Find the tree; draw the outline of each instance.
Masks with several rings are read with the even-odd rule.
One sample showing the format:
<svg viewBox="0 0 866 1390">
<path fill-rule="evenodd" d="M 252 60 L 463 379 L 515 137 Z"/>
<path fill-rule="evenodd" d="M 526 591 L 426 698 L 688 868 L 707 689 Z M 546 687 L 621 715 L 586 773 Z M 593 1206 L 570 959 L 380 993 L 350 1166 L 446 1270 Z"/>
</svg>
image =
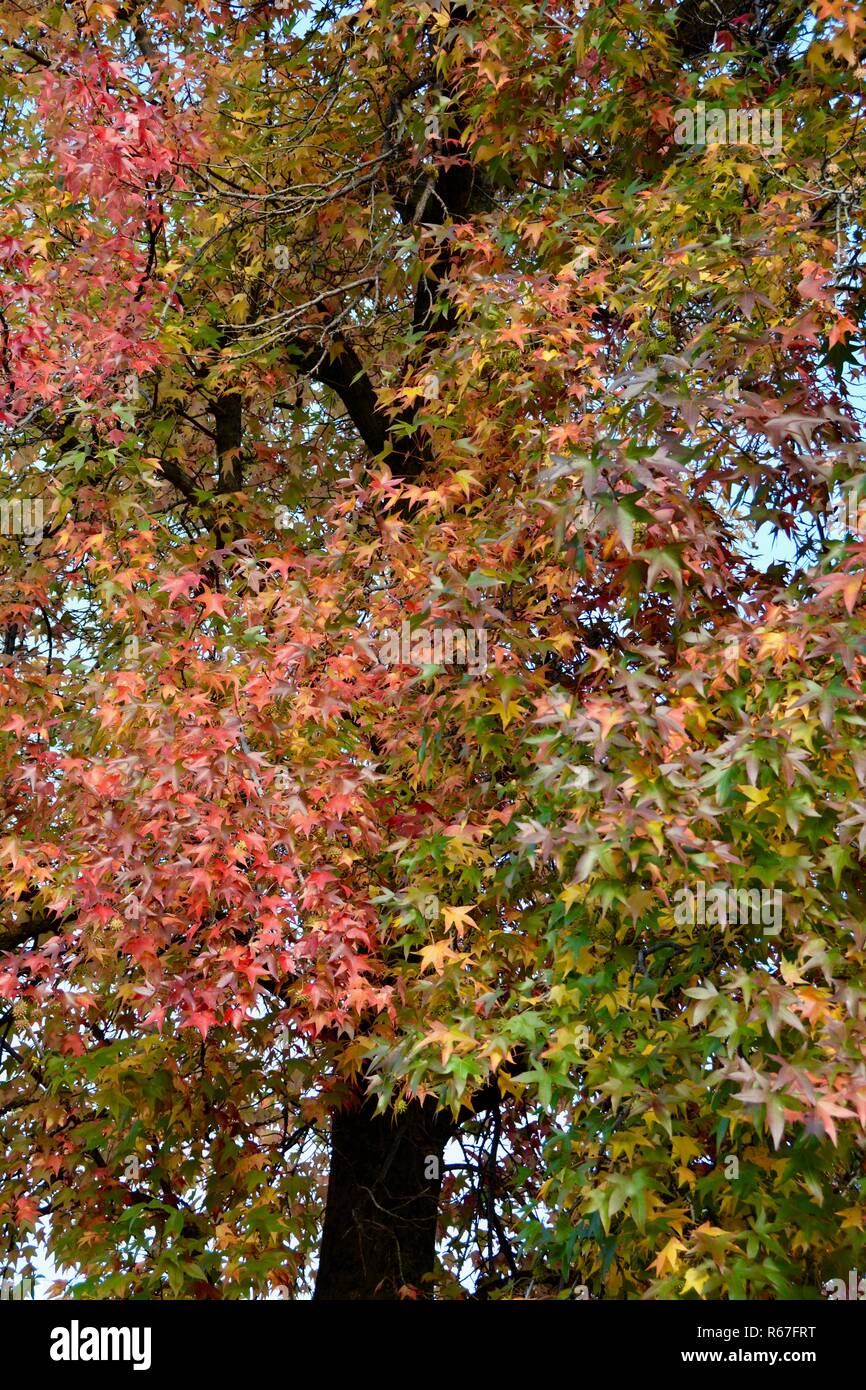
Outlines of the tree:
<svg viewBox="0 0 866 1390">
<path fill-rule="evenodd" d="M 4 5 L 0 326 L 4 481 L 2 718 L 0 1219 L 8 1262 L 27 1273 L 44 1241 L 74 1297 L 464 1297 L 813 1297 L 863 1257 L 864 1044 L 864 558 L 856 501 L 866 486 L 856 398 L 863 316 L 860 85 L 865 8 L 853 3 L 591 3 L 142 4 Z"/>
</svg>

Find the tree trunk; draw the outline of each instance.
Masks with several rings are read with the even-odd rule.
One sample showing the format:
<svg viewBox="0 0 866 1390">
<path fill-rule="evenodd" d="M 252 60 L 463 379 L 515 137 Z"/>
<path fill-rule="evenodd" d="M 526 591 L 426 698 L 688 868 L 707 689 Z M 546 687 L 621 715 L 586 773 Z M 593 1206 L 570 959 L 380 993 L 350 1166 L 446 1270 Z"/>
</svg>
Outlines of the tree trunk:
<svg viewBox="0 0 866 1390">
<path fill-rule="evenodd" d="M 398 1116 L 390 1112 L 377 1116 L 371 1100 L 335 1112 L 332 1118 L 331 1161 L 315 1300 L 391 1300 L 400 1297 L 400 1289 L 410 1285 L 423 1294 L 429 1286 L 421 1281 L 433 1271 L 444 1146 L 454 1127 L 450 1114 L 438 1112 L 431 1097 L 423 1103 L 411 1102 Z"/>
</svg>

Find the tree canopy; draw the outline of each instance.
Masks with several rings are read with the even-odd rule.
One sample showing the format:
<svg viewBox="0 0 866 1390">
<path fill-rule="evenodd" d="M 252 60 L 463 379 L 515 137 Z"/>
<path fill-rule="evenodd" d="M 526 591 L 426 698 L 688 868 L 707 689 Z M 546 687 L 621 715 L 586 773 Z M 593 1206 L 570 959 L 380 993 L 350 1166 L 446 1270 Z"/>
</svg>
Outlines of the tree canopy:
<svg viewBox="0 0 866 1390">
<path fill-rule="evenodd" d="M 807 1298 L 866 1257 L 862 1192 L 866 1135 L 866 733 L 864 616 L 866 459 L 860 437 L 866 6 L 847 0 L 741 2 L 442 0 L 17 4 L 0 2 L 0 463 L 6 507 L 0 549 L 0 864 L 0 1259 L 26 1270 L 47 1246 L 65 1293 L 79 1298 L 307 1296 L 317 1279 L 334 1117 L 416 1134 L 429 1157 L 436 1264 L 420 1253 L 375 1287 L 386 1296 Z"/>
</svg>

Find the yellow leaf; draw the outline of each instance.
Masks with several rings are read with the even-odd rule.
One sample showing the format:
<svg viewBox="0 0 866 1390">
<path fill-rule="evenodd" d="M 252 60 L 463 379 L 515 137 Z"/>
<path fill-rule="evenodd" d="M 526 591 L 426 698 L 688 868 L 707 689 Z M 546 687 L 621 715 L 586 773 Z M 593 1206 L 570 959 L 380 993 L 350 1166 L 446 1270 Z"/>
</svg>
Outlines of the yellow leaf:
<svg viewBox="0 0 866 1390">
<path fill-rule="evenodd" d="M 844 1218 L 841 1223 L 841 1229 L 854 1228 L 863 1231 L 866 1218 L 866 1210 L 860 1206 L 840 1210 L 839 1215 Z"/>
<path fill-rule="evenodd" d="M 583 896 L 583 891 L 580 886 L 573 884 L 568 884 L 559 897 L 560 901 L 564 902 L 567 909 L 571 907 L 575 901 L 581 900 Z"/>
<path fill-rule="evenodd" d="M 238 293 L 232 298 L 227 311 L 227 317 L 228 321 L 234 324 L 241 324 L 245 322 L 247 318 L 249 306 L 247 296 L 242 293 Z"/>
<path fill-rule="evenodd" d="M 709 1274 L 699 1269 L 688 1269 L 682 1290 L 684 1294 L 693 1288 L 700 1297 L 703 1287 L 708 1282 Z"/>
<path fill-rule="evenodd" d="M 491 713 L 499 713 L 503 729 L 507 728 L 510 722 L 521 713 L 521 707 L 519 702 L 510 702 L 506 706 L 501 699 L 491 703 L 490 708 Z"/>
<path fill-rule="evenodd" d="M 771 793 L 770 789 L 766 788 L 762 789 L 745 784 L 739 784 L 736 789 L 747 797 L 749 801 L 756 805 L 761 804 L 767 801 Z"/>
<path fill-rule="evenodd" d="M 679 1253 L 687 1248 L 684 1243 L 673 1235 L 660 1252 L 654 1262 L 655 1269 L 658 1276 L 662 1276 L 666 1265 L 674 1272 L 679 1264 Z"/>
<path fill-rule="evenodd" d="M 692 1158 L 698 1157 L 702 1152 L 702 1148 L 695 1140 L 688 1136 L 674 1136 L 671 1141 L 671 1149 L 676 1159 L 681 1163 L 686 1163 Z"/>
<path fill-rule="evenodd" d="M 449 929 L 457 927 L 461 936 L 467 926 L 473 927 L 477 925 L 470 915 L 475 905 L 453 907 L 442 905 L 442 915 Z"/>
<path fill-rule="evenodd" d="M 851 66 L 855 66 L 857 62 L 857 48 L 851 35 L 847 33 L 840 33 L 832 40 L 831 47 L 834 56 L 843 58 Z"/>
<path fill-rule="evenodd" d="M 438 974 L 442 973 L 449 962 L 462 959 L 461 955 L 453 950 L 450 941 L 444 939 L 423 948 L 419 953 L 422 965 L 422 972 L 432 967 Z"/>
<path fill-rule="evenodd" d="M 731 1233 L 713 1225 L 708 1221 L 695 1228 L 694 1235 L 703 1237 L 709 1239 L 722 1237 L 728 1240 L 732 1239 Z"/>
</svg>

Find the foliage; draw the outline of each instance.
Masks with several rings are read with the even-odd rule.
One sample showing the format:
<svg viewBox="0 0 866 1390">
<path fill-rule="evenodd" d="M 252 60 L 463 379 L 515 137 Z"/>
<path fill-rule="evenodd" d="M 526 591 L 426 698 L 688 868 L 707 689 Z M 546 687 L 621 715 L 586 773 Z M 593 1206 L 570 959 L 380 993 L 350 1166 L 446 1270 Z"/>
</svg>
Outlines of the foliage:
<svg viewBox="0 0 866 1390">
<path fill-rule="evenodd" d="M 863 536 L 827 524 L 841 488 L 866 491 L 856 405 L 863 318 L 861 81 L 866 9 L 847 0 L 760 5 L 707 27 L 700 5 L 369 1 L 360 7 L 110 3 L 3 5 L 0 345 L 4 494 L 43 501 L 43 539 L 3 538 L 0 586 L 5 653 L 0 694 L 4 899 L 0 929 L 2 1240 L 23 1268 L 44 1239 L 75 1297 L 237 1297 L 309 1289 L 322 1213 L 328 1114 L 363 1079 L 386 1110 L 430 1094 L 463 1119 L 468 1167 L 445 1178 L 438 1293 L 459 1298 L 469 1258 L 486 1292 L 672 1298 L 819 1297 L 823 1280 L 863 1264 L 866 1084 Z M 408 621 L 418 634 L 448 627 L 485 634 L 488 666 L 384 664 L 380 636 Z M 781 114 L 783 145 L 676 143 L 677 111 L 696 105 Z M 782 893 L 783 924 L 679 921 L 677 893 L 702 883 Z M 493 1072 L 502 1110 L 465 1118 Z"/>
</svg>

